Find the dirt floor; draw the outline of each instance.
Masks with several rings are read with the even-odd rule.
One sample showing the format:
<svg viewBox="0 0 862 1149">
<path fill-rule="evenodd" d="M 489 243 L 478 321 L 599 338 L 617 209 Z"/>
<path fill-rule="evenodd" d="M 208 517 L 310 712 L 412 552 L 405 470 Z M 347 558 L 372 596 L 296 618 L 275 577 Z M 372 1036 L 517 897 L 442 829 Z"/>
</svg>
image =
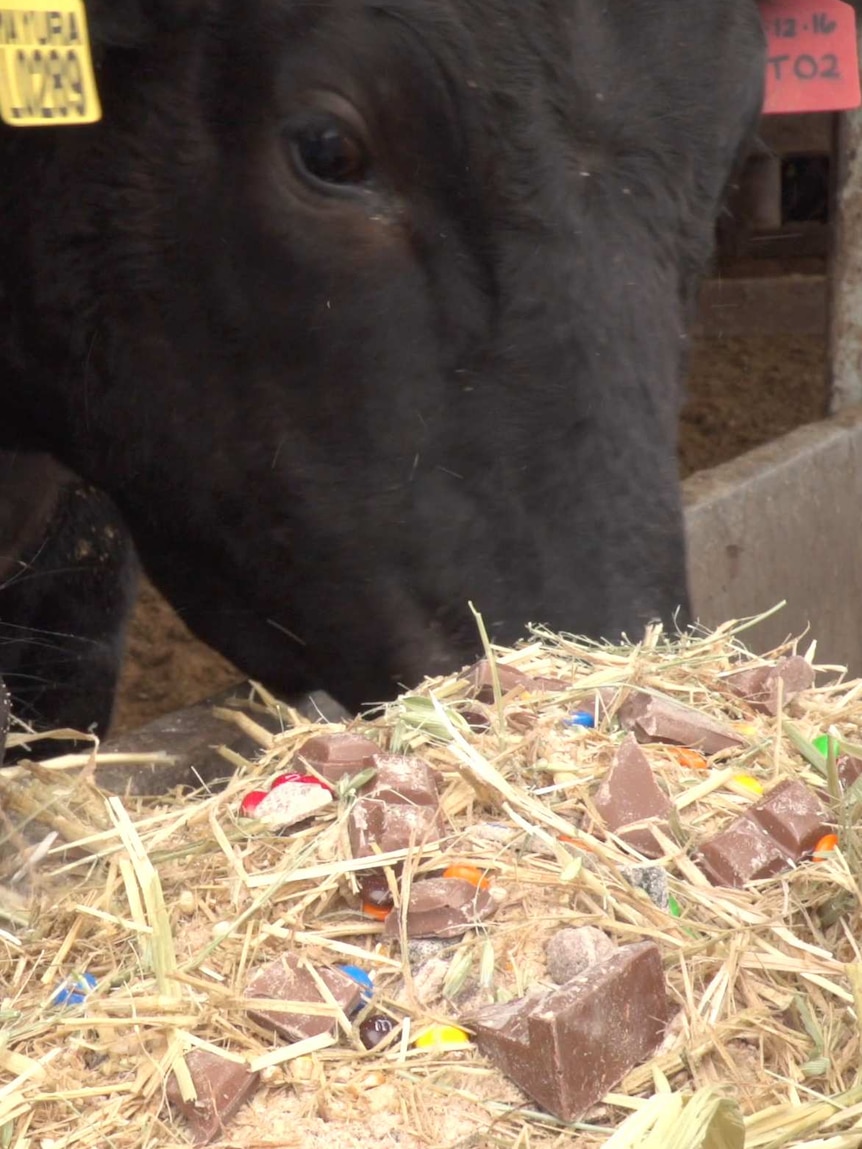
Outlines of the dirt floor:
<svg viewBox="0 0 862 1149">
<path fill-rule="evenodd" d="M 781 340 L 762 338 L 704 339 L 696 346 L 690 369 L 689 400 L 683 418 L 680 448 L 681 469 L 684 475 L 719 464 L 826 413 L 825 340 L 814 336 L 785 336 Z M 132 625 L 129 650 L 123 674 L 114 731 L 118 732 L 133 728 L 168 711 L 195 702 L 242 678 L 226 661 L 195 640 L 160 596 L 145 584 Z"/>
<path fill-rule="evenodd" d="M 149 583 L 142 586 L 136 610 L 131 622 L 127 654 L 122 672 L 112 734 L 135 728 L 169 711 L 194 703 L 242 679 L 242 675 L 227 661 L 195 638 L 168 604 Z"/>
</svg>

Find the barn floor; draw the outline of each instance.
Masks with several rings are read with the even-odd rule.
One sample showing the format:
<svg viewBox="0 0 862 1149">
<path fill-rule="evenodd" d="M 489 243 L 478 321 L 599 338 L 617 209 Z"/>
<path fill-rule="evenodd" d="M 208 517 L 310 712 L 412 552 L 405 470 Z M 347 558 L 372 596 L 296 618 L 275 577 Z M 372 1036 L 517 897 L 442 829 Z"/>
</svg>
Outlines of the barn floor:
<svg viewBox="0 0 862 1149">
<path fill-rule="evenodd" d="M 765 338 L 702 339 L 696 346 L 691 364 L 689 401 L 683 419 L 680 452 L 682 475 L 717 465 L 804 424 L 822 418 L 826 407 L 825 341 L 819 336 L 785 336 L 780 340 Z M 129 650 L 123 673 L 114 732 L 130 730 L 164 713 L 199 700 L 243 677 L 227 662 L 193 638 L 164 600 L 149 585 L 145 585 L 132 623 Z"/>
</svg>

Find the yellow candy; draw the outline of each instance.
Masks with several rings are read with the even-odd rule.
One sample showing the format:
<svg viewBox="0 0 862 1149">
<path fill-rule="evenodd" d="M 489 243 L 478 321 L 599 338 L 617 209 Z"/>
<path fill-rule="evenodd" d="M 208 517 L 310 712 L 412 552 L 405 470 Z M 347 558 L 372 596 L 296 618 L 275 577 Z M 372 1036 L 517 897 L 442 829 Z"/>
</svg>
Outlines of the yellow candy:
<svg viewBox="0 0 862 1149">
<path fill-rule="evenodd" d="M 416 1048 L 426 1048 L 441 1045 L 458 1045 L 469 1044 L 470 1039 L 468 1034 L 458 1027 L 445 1025 L 432 1025 L 417 1036 L 413 1043 Z"/>
<path fill-rule="evenodd" d="M 763 795 L 763 788 L 760 782 L 755 778 L 749 775 L 739 774 L 732 777 L 731 782 L 737 786 L 748 792 L 758 796 Z"/>
<path fill-rule="evenodd" d="M 747 738 L 754 739 L 758 736 L 758 728 L 755 723 L 742 721 L 734 724 L 734 726 L 737 732 Z"/>
</svg>

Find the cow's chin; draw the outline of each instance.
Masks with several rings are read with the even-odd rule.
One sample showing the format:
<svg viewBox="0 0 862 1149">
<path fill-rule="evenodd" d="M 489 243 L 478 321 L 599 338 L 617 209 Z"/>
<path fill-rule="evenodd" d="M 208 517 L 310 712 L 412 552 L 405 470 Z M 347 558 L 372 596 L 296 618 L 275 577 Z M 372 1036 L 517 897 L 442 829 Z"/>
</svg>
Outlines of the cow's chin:
<svg viewBox="0 0 862 1149">
<path fill-rule="evenodd" d="M 481 649 L 481 642 L 475 624 L 458 634 L 446 632 L 440 624 L 415 609 L 394 617 L 385 611 L 378 615 L 353 618 L 337 629 L 322 634 L 307 653 L 301 679 L 293 670 L 285 677 L 285 664 L 279 661 L 270 668 L 260 668 L 263 680 L 282 684 L 276 688 L 284 691 L 323 689 L 338 703 L 354 714 L 369 706 L 390 701 L 401 693 L 414 688 L 426 678 L 450 674 L 472 661 Z M 465 604 L 464 613 L 473 621 Z M 297 664 L 296 656 L 292 655 L 293 667 Z"/>
<path fill-rule="evenodd" d="M 243 675 L 260 682 L 286 702 L 321 689 L 352 714 L 370 705 L 386 702 L 430 677 L 452 673 L 474 659 L 481 650 L 479 634 L 466 602 L 463 611 L 463 624 L 454 632 L 428 616 L 418 605 L 400 602 L 394 611 L 381 598 L 379 611 L 354 611 L 349 595 L 335 602 L 316 604 L 317 624 L 311 634 L 290 614 L 226 594 L 208 595 L 200 585 L 195 594 L 159 576 L 160 572 L 150 567 L 149 575 L 195 634 L 230 660 Z"/>
</svg>

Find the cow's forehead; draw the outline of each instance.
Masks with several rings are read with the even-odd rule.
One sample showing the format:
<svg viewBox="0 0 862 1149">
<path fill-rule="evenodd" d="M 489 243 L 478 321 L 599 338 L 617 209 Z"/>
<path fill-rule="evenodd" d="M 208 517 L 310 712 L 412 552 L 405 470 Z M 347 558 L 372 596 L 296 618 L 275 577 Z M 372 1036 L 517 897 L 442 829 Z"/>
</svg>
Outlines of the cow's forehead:
<svg viewBox="0 0 862 1149">
<path fill-rule="evenodd" d="M 446 79 L 436 96 L 457 95 L 474 111 L 516 120 L 518 108 L 530 118 L 549 109 L 580 125 L 585 136 L 637 136 L 646 126 L 654 137 L 663 133 L 678 142 L 680 121 L 702 118 L 707 125 L 756 101 L 762 77 L 760 22 L 754 0 L 637 0 L 546 0 L 529 3 L 506 0 L 324 0 L 310 4 L 305 0 L 222 0 L 222 12 L 235 32 L 257 40 L 256 51 L 288 80 L 330 81 L 387 99 L 397 90 L 400 99 L 432 98 L 441 74 Z M 268 53 L 260 43 L 260 31 L 267 32 Z"/>
</svg>

